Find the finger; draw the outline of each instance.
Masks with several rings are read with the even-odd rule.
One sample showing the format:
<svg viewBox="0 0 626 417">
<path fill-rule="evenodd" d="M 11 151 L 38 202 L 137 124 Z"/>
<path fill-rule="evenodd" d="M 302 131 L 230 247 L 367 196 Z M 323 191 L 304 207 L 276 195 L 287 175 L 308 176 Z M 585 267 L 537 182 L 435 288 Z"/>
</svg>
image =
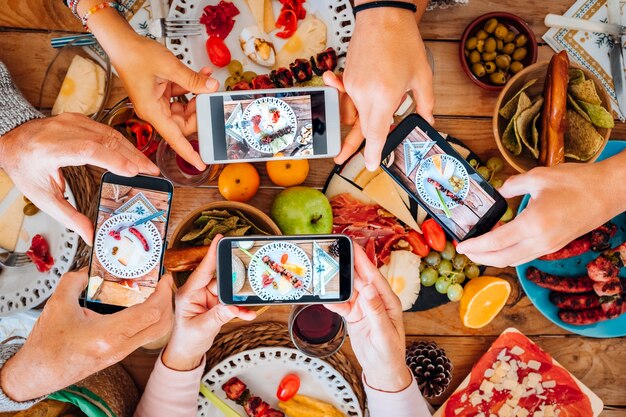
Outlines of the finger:
<svg viewBox="0 0 626 417">
<path fill-rule="evenodd" d="M 364 150 L 365 163 L 368 170 L 374 172 L 380 165 L 382 151 L 388 134 L 395 109 L 388 100 L 382 99 L 374 105 L 369 113 L 369 118 L 362 119 L 362 125 L 366 140 L 365 151 Z"/>
<path fill-rule="evenodd" d="M 327 71 L 323 73 L 322 77 L 325 84 L 336 89 L 341 93 L 346 93 L 346 89 L 343 83 L 343 80 L 331 71 Z"/>
<path fill-rule="evenodd" d="M 518 265 L 536 259 L 540 254 L 533 248 L 536 246 L 536 242 L 525 241 L 500 250 L 489 252 L 485 252 L 474 254 L 470 253 L 466 254 L 471 260 L 481 265 L 492 266 L 500 268 Z"/>
<path fill-rule="evenodd" d="M 369 284 L 374 286 L 383 300 L 388 309 L 395 311 L 399 308 L 401 313 L 401 307 L 398 298 L 393 291 L 385 278 L 380 273 L 378 269 L 369 259 L 359 245 L 355 245 L 355 268 L 357 273 L 362 279 L 364 285 L 360 292 Z"/>
<path fill-rule="evenodd" d="M 196 100 L 195 98 L 187 103 L 175 102 L 171 103 L 171 110 L 172 118 L 177 124 L 184 136 L 189 136 L 197 132 Z"/>
<path fill-rule="evenodd" d="M 340 153 L 334 159 L 335 163 L 339 164 L 343 164 L 347 160 L 358 150 L 362 143 L 364 139 L 363 133 L 361 131 L 361 127 L 359 118 L 357 120 L 348 134 L 344 140 Z"/>
<path fill-rule="evenodd" d="M 499 193 L 505 198 L 510 198 L 527 194 L 532 194 L 535 188 L 533 185 L 533 181 L 531 177 L 527 174 L 521 174 L 512 176 L 506 180 L 502 186 L 498 189 Z"/>
<path fill-rule="evenodd" d="M 219 82 L 215 79 L 206 74 L 206 71 L 202 72 L 197 72 L 188 67 L 175 57 L 172 55 L 173 61 L 166 71 L 168 80 L 173 82 L 179 86 L 184 90 L 195 94 L 216 92 L 219 87 Z"/>
<path fill-rule="evenodd" d="M 359 299 L 359 303 L 366 319 L 370 326 L 373 334 L 381 335 L 394 327 L 390 319 L 383 299 L 373 285 L 368 285 L 363 290 L 362 295 Z"/>
<path fill-rule="evenodd" d="M 193 291 L 206 288 L 215 277 L 216 265 L 216 254 L 218 242 L 221 240 L 222 236 L 218 234 L 213 240 L 206 255 L 181 289 L 183 291 Z"/>
<path fill-rule="evenodd" d="M 345 318 L 349 315 L 352 309 L 352 303 L 350 302 L 346 302 L 342 303 L 334 303 L 324 304 L 322 305 L 330 311 L 340 315 L 341 316 Z"/>
<path fill-rule="evenodd" d="M 217 304 L 208 311 L 197 316 L 197 320 L 201 323 L 205 330 L 205 334 L 208 336 L 213 337 L 218 334 L 222 326 L 238 316 L 239 312 L 237 307 L 231 305 L 229 306 L 221 304 Z"/>
<path fill-rule="evenodd" d="M 255 311 L 242 307 L 238 307 L 238 311 L 236 315 L 239 318 L 246 321 L 251 321 L 257 318 L 257 314 Z"/>
<path fill-rule="evenodd" d="M 431 82 L 427 84 L 421 79 L 420 86 L 413 87 L 412 91 L 416 106 L 416 112 L 432 125 L 434 125 L 435 121 L 433 114 L 434 106 L 434 92 L 432 86 L 432 78 Z"/>
<path fill-rule="evenodd" d="M 528 233 L 532 230 L 530 222 L 534 222 L 528 215 L 528 211 L 524 211 L 518 216 L 510 222 L 503 225 L 481 236 L 458 243 L 456 250 L 459 253 L 468 255 L 469 253 L 476 255 L 481 253 L 499 251 L 503 249 L 514 245 L 526 239 Z"/>
<path fill-rule="evenodd" d="M 172 83 L 171 91 L 171 95 L 172 97 L 176 97 L 190 93 L 188 92 L 190 91 L 182 87 L 176 83 Z M 207 66 L 200 69 L 199 73 L 203 74 L 204 75 L 209 76 L 212 74 L 213 70 L 212 68 Z"/>
<path fill-rule="evenodd" d="M 73 303 L 77 302 L 83 292 L 88 284 L 88 276 L 87 269 L 85 267 L 79 271 L 73 272 L 69 272 L 63 275 L 59 281 L 55 290 L 52 296 L 54 299 L 58 298 L 63 300 L 65 302 L 69 302 Z"/>
</svg>

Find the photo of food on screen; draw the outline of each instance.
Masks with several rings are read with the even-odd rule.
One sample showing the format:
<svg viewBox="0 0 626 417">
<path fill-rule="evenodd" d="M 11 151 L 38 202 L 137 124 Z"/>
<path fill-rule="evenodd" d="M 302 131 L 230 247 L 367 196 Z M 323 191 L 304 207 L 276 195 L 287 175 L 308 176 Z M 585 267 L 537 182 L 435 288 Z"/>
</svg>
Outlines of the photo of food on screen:
<svg viewBox="0 0 626 417">
<path fill-rule="evenodd" d="M 156 287 L 161 267 L 161 253 L 165 237 L 167 213 L 171 196 L 168 192 L 163 192 L 103 182 L 94 239 L 94 243 L 89 282 L 87 292 L 87 301 L 127 307 L 145 301 Z"/>
<path fill-rule="evenodd" d="M 416 127 L 393 152 L 393 158 L 389 158 L 388 167 L 395 177 L 399 179 L 403 185 L 436 215 L 438 219 L 454 232 L 457 237 L 464 238 L 494 205 L 495 200 L 481 187 L 480 183 L 487 183 L 477 172 L 469 173 L 465 166 L 457 156 L 446 154 L 427 133 Z"/>
<path fill-rule="evenodd" d="M 327 240 L 300 240 L 291 242 L 285 241 L 267 243 L 267 241 L 236 241 L 231 244 L 232 260 L 233 300 L 251 302 L 286 301 L 297 301 L 303 298 L 336 299 L 340 297 L 339 244 L 335 238 Z"/>
</svg>

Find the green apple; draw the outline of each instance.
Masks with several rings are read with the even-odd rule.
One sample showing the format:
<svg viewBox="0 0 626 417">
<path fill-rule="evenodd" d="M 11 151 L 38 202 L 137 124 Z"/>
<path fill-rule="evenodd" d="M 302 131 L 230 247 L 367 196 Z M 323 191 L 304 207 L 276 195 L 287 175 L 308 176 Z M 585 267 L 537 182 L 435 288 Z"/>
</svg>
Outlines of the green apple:
<svg viewBox="0 0 626 417">
<path fill-rule="evenodd" d="M 333 217 L 330 203 L 324 194 L 318 190 L 313 188 L 301 186 L 294 186 L 281 191 L 274 200 L 270 211 L 270 215 L 285 235 L 318 234 L 327 234 L 332 232 Z"/>
</svg>

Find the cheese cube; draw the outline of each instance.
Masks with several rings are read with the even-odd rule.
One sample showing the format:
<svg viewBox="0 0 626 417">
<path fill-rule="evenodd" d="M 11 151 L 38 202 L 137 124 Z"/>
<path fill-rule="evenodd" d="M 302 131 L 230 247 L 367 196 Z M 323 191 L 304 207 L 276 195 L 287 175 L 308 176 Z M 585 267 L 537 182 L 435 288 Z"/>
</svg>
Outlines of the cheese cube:
<svg viewBox="0 0 626 417">
<path fill-rule="evenodd" d="M 457 415 L 461 413 L 464 409 L 465 408 L 461 407 L 454 410 L 455 415 Z"/>
<path fill-rule="evenodd" d="M 525 351 L 524 349 L 516 345 L 511 350 L 511 354 L 518 356 L 522 355 Z"/>
<path fill-rule="evenodd" d="M 502 385 L 503 385 L 503 388 L 510 391 L 514 389 L 519 385 L 517 381 L 515 380 L 509 379 L 505 379 Z"/>
<path fill-rule="evenodd" d="M 512 417 L 512 413 L 513 409 L 506 403 L 502 405 L 498 411 L 498 417 Z"/>
<path fill-rule="evenodd" d="M 517 412 L 516 417 L 528 417 L 529 413 L 529 411 L 523 408 L 522 408 Z"/>
<path fill-rule="evenodd" d="M 556 381 L 552 380 L 548 380 L 550 381 L 546 381 L 542 382 L 543 389 L 544 388 L 552 388 L 556 387 L 557 384 Z"/>
<path fill-rule="evenodd" d="M 541 384 L 539 384 L 534 388 L 536 388 L 537 394 L 543 394 L 544 390 L 544 389 Z"/>
<path fill-rule="evenodd" d="M 466 402 L 468 398 L 467 396 L 468 395 L 464 393 L 461 398 L 461 400 L 464 404 Z"/>
<path fill-rule="evenodd" d="M 539 370 L 541 366 L 541 363 L 535 360 L 529 360 L 528 363 L 528 367 L 534 370 Z"/>
<path fill-rule="evenodd" d="M 506 348 L 505 348 L 498 354 L 497 358 L 499 361 L 503 360 L 503 359 L 505 356 L 507 352 Z"/>
<path fill-rule="evenodd" d="M 494 374 L 494 370 L 492 369 L 487 369 L 484 374 L 484 375 L 485 378 L 489 378 L 493 376 Z"/>
<path fill-rule="evenodd" d="M 521 397 L 525 394 L 525 390 L 522 385 L 519 385 L 519 384 L 512 390 L 511 391 L 511 395 L 515 397 Z"/>
<path fill-rule="evenodd" d="M 494 385 L 491 381 L 487 380 L 483 380 L 480 386 L 480 390 L 484 393 L 492 393 L 493 389 L 494 389 Z"/>
<path fill-rule="evenodd" d="M 507 398 L 506 404 L 507 404 L 512 407 L 516 407 L 518 405 L 520 397 L 513 397 L 508 399 Z"/>
<path fill-rule="evenodd" d="M 474 406 L 478 405 L 479 404 L 483 401 L 482 396 L 477 392 L 479 391 L 474 391 L 470 396 L 469 400 L 471 405 Z"/>
</svg>

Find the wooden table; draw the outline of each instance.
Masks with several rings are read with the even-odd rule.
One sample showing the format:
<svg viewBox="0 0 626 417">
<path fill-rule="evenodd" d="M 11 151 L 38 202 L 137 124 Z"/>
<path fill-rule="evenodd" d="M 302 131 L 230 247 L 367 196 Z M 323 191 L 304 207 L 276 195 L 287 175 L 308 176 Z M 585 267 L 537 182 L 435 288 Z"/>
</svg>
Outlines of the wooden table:
<svg viewBox="0 0 626 417">
<path fill-rule="evenodd" d="M 624 338 L 603 340 L 586 338 L 571 334 L 556 326 L 543 317 L 524 295 L 511 301 L 493 322 L 478 331 L 463 328 L 458 317 L 458 305 L 453 303 L 425 312 L 404 314 L 408 342 L 422 339 L 433 340 L 446 350 L 454 366 L 454 379 L 447 393 L 432 402 L 435 406 L 442 403 L 467 374 L 473 364 L 504 329 L 513 326 L 528 335 L 602 398 L 606 406 L 605 417 L 626 416 L 626 350 Z M 457 55 L 462 31 L 473 18 L 484 13 L 497 10 L 509 11 L 522 17 L 530 24 L 539 39 L 547 29 L 542 23 L 545 13 L 563 14 L 574 0 L 470 0 L 470 5 L 427 13 L 421 25 L 422 34 L 434 57 L 436 105 L 435 110 L 437 128 L 461 139 L 482 158 L 498 155 L 491 128 L 491 117 L 497 94 L 482 90 L 472 84 L 461 70 Z M 45 69 L 56 53 L 50 46 L 50 39 L 71 32 L 81 32 L 81 27 L 59 0 L 0 0 L 0 58 L 7 66 L 28 100 L 36 103 Z M 185 215 L 200 205 L 221 198 L 214 184 L 199 188 L 176 188 L 170 233 Z M 124 361 L 140 386 L 144 386 L 155 357 L 136 352 Z M 279 189 L 269 184 L 263 164 L 257 164 L 263 185 L 251 204 L 266 210 Z M 314 160 L 311 164 L 311 172 L 305 185 L 321 188 L 333 164 L 331 160 Z M 258 319 L 285 321 L 289 308 L 273 307 Z M 125 96 L 121 83 L 116 80 L 110 100 L 110 105 Z M 626 139 L 626 124 L 618 124 L 611 139 Z M 543 43 L 539 48 L 539 60 L 547 60 L 553 53 L 552 49 Z M 488 271 L 496 275 L 509 274 L 515 283 L 514 269 Z M 50 107 L 55 97 L 44 97 L 44 104 Z M 507 175 L 514 172 L 507 166 Z M 347 345 L 346 352 L 353 357 Z M 232 323 L 225 330 L 237 325 Z"/>
</svg>

